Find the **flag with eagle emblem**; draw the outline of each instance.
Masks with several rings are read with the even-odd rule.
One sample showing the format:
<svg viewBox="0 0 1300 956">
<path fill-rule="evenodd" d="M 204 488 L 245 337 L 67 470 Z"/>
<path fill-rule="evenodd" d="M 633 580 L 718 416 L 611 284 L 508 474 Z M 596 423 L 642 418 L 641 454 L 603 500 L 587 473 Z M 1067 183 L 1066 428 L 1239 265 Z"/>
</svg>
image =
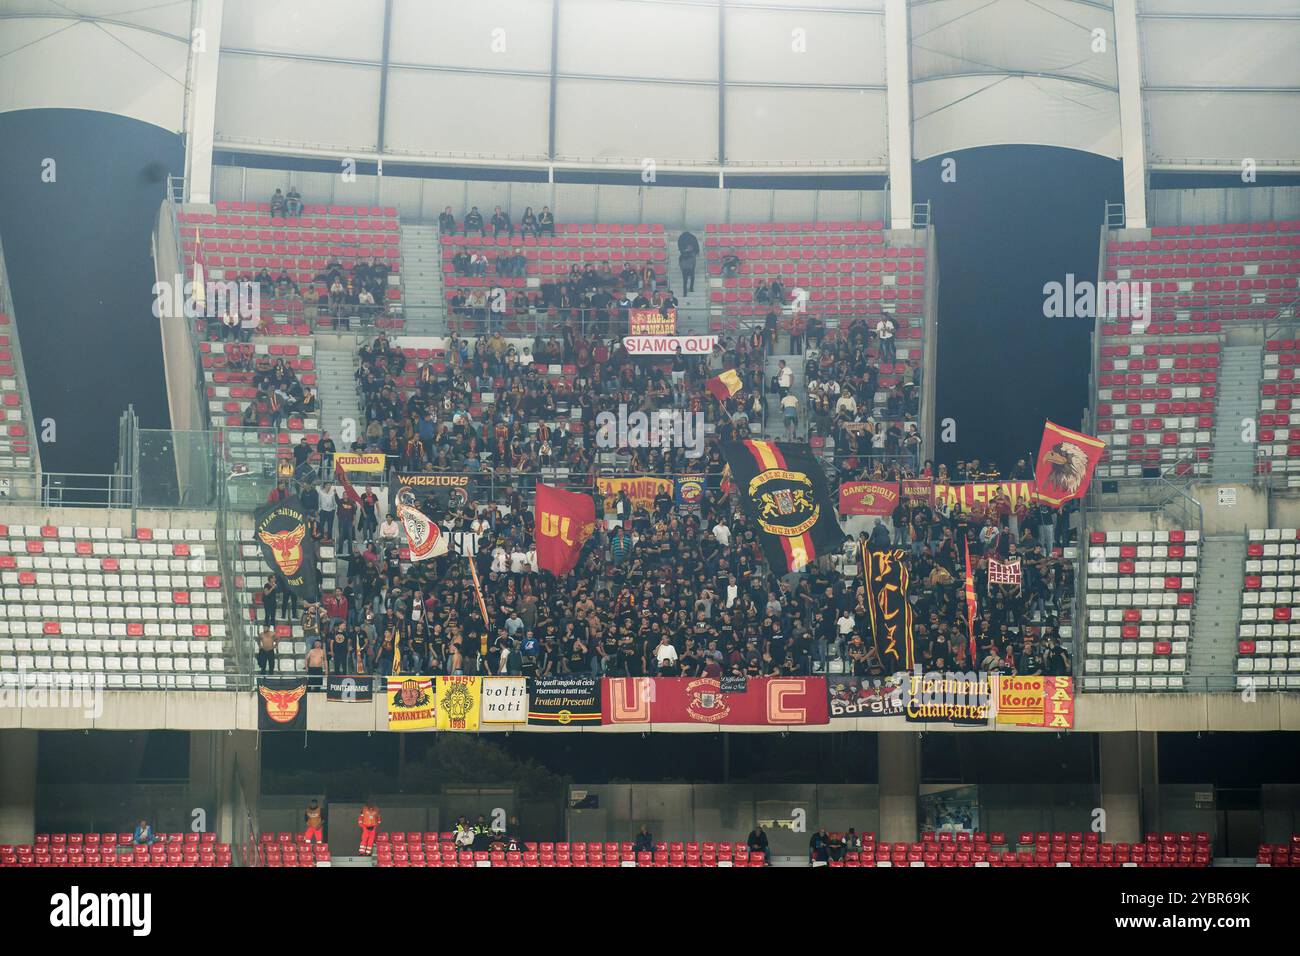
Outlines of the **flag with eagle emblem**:
<svg viewBox="0 0 1300 956">
<path fill-rule="evenodd" d="M 1035 475 L 1037 498 L 1049 504 L 1058 507 L 1067 501 L 1082 497 L 1086 492 L 1097 464 L 1105 450 L 1105 443 L 1098 438 L 1067 429 L 1047 420 L 1041 442 Z"/>
<path fill-rule="evenodd" d="M 308 531 L 307 521 L 299 499 L 295 496 L 264 507 L 256 512 L 254 535 L 267 565 L 302 602 L 313 602 L 319 599 L 317 565 L 315 543 Z"/>
<path fill-rule="evenodd" d="M 819 557 L 839 550 L 845 538 L 838 522 L 824 471 L 808 445 L 747 440 L 725 443 L 722 450 L 746 517 L 757 526 L 758 537 L 770 567 L 779 574 L 801 571 Z"/>
<path fill-rule="evenodd" d="M 259 731 L 305 731 L 307 727 L 308 684 L 306 678 L 278 678 L 262 677 L 257 688 L 260 702 L 258 724 Z"/>
</svg>

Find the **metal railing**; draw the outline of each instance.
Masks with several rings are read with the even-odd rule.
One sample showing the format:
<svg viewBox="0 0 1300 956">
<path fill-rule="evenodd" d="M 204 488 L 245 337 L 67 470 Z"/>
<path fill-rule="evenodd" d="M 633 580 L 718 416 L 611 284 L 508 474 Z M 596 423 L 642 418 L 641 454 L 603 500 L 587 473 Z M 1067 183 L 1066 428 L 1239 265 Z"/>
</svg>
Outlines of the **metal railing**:
<svg viewBox="0 0 1300 956">
<path fill-rule="evenodd" d="M 20 395 L 24 420 L 30 440 L 31 472 L 40 475 L 39 437 L 35 428 L 35 414 L 28 387 L 17 327 L 17 322 L 6 265 L 3 244 L 0 242 L 0 313 L 9 317 L 9 324 L 3 328 L 9 340 L 8 347 L 12 356 L 11 360 Z M 19 473 L 26 474 L 28 470 L 18 468 Z"/>
<path fill-rule="evenodd" d="M 49 472 L 40 472 L 33 488 L 18 490 L 0 502 L 7 506 L 36 506 L 42 508 L 70 507 L 133 511 L 133 476 L 120 474 Z"/>
</svg>

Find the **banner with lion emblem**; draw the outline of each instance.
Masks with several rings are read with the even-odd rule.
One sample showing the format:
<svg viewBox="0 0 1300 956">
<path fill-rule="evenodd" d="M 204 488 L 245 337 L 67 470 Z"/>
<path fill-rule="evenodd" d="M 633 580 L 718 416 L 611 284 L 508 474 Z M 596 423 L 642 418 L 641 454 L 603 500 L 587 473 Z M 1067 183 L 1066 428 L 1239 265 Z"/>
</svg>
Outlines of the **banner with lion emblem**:
<svg viewBox="0 0 1300 956">
<path fill-rule="evenodd" d="M 264 560 L 269 567 L 302 602 L 313 602 L 319 599 L 317 564 L 315 544 L 308 530 L 306 517 L 298 498 L 293 497 L 284 501 L 264 507 L 256 512 L 254 536 L 258 543 Z"/>
<path fill-rule="evenodd" d="M 819 557 L 839 550 L 845 538 L 838 522 L 824 471 L 808 445 L 747 440 L 724 444 L 723 453 L 745 514 L 759 529 L 758 537 L 770 566 L 779 574 L 801 571 Z"/>
<path fill-rule="evenodd" d="M 442 730 L 478 730 L 480 717 L 480 676 L 451 676 L 436 678 L 435 693 L 437 729 Z"/>
<path fill-rule="evenodd" d="M 1043 432 L 1035 475 L 1038 499 L 1057 507 L 1070 500 L 1083 497 L 1087 490 L 1096 466 L 1105 450 L 1105 443 L 1098 438 L 1068 429 L 1047 421 Z"/>
</svg>

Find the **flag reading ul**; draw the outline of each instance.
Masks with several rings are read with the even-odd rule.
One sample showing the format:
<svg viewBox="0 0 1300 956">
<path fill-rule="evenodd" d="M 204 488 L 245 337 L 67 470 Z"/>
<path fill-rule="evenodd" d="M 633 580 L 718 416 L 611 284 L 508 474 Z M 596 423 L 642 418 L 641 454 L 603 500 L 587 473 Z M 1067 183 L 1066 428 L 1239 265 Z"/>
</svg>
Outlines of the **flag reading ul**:
<svg viewBox="0 0 1300 956">
<path fill-rule="evenodd" d="M 594 499 L 589 495 L 568 492 L 539 483 L 536 487 L 535 534 L 538 566 L 560 577 L 568 574 L 577 564 L 583 545 L 593 532 L 595 520 Z"/>
</svg>

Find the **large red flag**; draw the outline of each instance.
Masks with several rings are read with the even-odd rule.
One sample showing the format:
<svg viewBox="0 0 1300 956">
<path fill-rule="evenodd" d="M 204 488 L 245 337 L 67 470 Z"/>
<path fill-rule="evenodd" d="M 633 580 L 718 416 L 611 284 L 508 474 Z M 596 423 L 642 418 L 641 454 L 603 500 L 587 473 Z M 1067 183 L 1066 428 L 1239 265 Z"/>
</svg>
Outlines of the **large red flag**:
<svg viewBox="0 0 1300 956">
<path fill-rule="evenodd" d="M 576 566 L 583 544 L 593 534 L 595 521 L 594 499 L 590 496 L 557 489 L 539 482 L 536 487 L 535 534 L 538 566 L 561 578 Z"/>
<path fill-rule="evenodd" d="M 1037 498 L 1057 507 L 1069 500 L 1082 497 L 1086 492 L 1097 464 L 1105 450 L 1105 443 L 1098 438 L 1067 429 L 1048 421 L 1045 426 L 1038 457 L 1035 475 Z"/>
</svg>

